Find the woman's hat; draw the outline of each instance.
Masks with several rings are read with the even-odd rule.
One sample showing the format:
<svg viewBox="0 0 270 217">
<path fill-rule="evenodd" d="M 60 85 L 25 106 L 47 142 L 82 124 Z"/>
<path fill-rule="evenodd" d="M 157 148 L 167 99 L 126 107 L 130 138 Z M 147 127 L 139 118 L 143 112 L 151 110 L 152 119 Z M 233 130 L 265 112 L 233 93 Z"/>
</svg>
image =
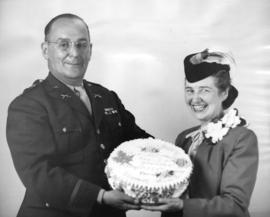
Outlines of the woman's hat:
<svg viewBox="0 0 270 217">
<path fill-rule="evenodd" d="M 214 74 L 221 70 L 230 71 L 230 64 L 227 57 L 224 53 L 220 52 L 210 52 L 208 51 L 210 50 L 206 49 L 204 51 L 197 53 L 192 54 L 187 56 L 184 60 L 184 68 L 187 81 L 193 83 L 191 82 L 196 82 Z M 232 57 L 231 60 L 233 61 Z"/>
</svg>

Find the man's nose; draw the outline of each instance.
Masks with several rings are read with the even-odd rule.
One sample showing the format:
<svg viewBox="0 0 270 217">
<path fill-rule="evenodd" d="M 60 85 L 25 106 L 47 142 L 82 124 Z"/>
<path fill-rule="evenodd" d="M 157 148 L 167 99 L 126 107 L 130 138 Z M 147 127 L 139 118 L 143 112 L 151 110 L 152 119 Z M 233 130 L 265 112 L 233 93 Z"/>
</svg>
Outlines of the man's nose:
<svg viewBox="0 0 270 217">
<path fill-rule="evenodd" d="M 70 45 L 69 50 L 69 54 L 73 56 L 77 56 L 79 52 L 79 50 L 76 43 L 74 42 L 70 42 L 70 43 L 69 47 Z"/>
</svg>

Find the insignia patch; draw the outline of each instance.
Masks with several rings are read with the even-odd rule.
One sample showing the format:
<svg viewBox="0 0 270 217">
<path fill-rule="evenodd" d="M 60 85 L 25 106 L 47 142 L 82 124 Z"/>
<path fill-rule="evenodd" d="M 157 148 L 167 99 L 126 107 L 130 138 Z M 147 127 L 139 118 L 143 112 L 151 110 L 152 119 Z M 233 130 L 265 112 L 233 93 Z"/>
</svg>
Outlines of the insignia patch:
<svg viewBox="0 0 270 217">
<path fill-rule="evenodd" d="M 104 114 L 107 115 L 117 114 L 118 112 L 119 111 L 113 108 L 104 108 Z"/>
<path fill-rule="evenodd" d="M 94 97 L 97 98 L 102 98 L 102 96 L 98 94 L 95 94 Z"/>
<path fill-rule="evenodd" d="M 62 94 L 59 96 L 61 96 L 63 100 L 67 98 L 70 98 L 71 96 L 67 94 Z"/>
</svg>

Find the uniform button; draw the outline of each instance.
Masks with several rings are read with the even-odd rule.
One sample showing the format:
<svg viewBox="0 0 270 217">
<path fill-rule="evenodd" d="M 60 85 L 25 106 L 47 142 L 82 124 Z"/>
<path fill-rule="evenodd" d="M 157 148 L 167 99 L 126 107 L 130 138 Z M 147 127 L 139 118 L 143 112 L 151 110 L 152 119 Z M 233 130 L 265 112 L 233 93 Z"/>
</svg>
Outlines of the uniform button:
<svg viewBox="0 0 270 217">
<path fill-rule="evenodd" d="M 97 129 L 96 132 L 99 136 L 100 133 L 100 129 Z"/>
<path fill-rule="evenodd" d="M 45 205 L 46 207 L 50 207 L 50 204 L 46 202 Z"/>
<path fill-rule="evenodd" d="M 63 133 L 67 132 L 67 128 L 65 127 L 63 127 L 62 130 L 62 132 L 65 132 Z"/>
<path fill-rule="evenodd" d="M 104 159 L 104 164 L 107 164 L 107 159 Z"/>
<path fill-rule="evenodd" d="M 118 122 L 118 126 L 121 127 L 122 125 L 122 123 L 120 122 Z"/>
<path fill-rule="evenodd" d="M 106 149 L 104 148 L 106 148 L 104 144 L 100 144 L 100 148 L 104 150 Z"/>
</svg>

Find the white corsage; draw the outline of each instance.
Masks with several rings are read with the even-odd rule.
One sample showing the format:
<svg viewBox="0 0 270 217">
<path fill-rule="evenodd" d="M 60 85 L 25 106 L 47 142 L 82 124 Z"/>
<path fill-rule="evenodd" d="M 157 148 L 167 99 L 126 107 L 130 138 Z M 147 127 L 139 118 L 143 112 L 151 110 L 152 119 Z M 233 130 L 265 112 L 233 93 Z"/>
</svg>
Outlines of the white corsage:
<svg viewBox="0 0 270 217">
<path fill-rule="evenodd" d="M 231 109 L 221 119 L 216 122 L 211 122 L 206 125 L 204 129 L 204 132 L 205 138 L 210 138 L 213 143 L 217 143 L 218 141 L 222 140 L 224 136 L 228 133 L 229 130 L 236 127 L 237 126 L 246 124 L 246 121 L 238 115 L 238 113 L 237 109 Z"/>
</svg>

